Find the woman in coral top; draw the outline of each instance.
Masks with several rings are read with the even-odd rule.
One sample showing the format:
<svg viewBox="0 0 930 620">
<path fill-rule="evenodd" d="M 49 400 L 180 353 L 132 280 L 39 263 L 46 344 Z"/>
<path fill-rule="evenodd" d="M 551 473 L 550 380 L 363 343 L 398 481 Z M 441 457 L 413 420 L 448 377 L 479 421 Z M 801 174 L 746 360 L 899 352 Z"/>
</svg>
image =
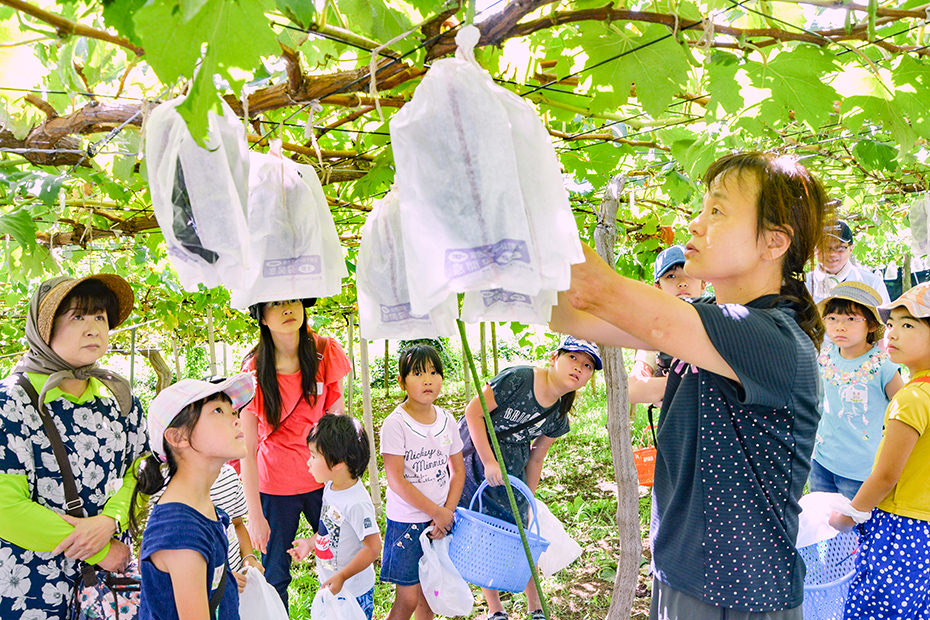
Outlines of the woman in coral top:
<svg viewBox="0 0 930 620">
<path fill-rule="evenodd" d="M 315 299 L 263 302 L 250 307 L 250 313 L 259 322 L 261 338 L 243 362 L 243 370 L 254 371 L 257 379 L 255 399 L 240 412 L 246 440 L 247 453 L 240 466 L 249 512 L 248 528 L 252 541 L 261 552 L 267 581 L 276 589 L 287 607 L 287 587 L 291 580 L 288 550 L 293 544 L 301 513 L 315 531 L 319 522 L 323 485 L 313 478 L 306 465 L 309 458 L 306 436 L 325 413 L 342 413 L 344 408 L 341 380 L 350 371 L 350 362 L 337 341 L 317 335 L 309 328 L 305 309 L 315 303 Z"/>
</svg>

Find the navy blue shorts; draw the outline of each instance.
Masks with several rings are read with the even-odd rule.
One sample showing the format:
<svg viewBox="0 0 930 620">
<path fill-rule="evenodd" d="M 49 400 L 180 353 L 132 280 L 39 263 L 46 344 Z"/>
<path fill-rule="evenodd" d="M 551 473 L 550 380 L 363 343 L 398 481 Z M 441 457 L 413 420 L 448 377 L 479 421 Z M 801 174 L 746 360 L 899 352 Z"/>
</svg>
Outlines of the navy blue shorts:
<svg viewBox="0 0 930 620">
<path fill-rule="evenodd" d="M 422 555 L 422 547 L 420 541 L 420 535 L 430 525 L 431 521 L 419 523 L 407 523 L 397 522 L 387 519 L 380 575 L 380 581 L 405 586 L 419 584 L 418 562 Z"/>
</svg>

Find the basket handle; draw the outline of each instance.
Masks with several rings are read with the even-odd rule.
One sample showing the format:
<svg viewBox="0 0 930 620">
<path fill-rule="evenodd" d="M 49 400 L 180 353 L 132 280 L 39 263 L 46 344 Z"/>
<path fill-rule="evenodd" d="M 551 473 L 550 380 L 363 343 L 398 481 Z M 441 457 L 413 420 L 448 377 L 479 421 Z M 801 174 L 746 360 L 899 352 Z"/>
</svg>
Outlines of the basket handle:
<svg viewBox="0 0 930 620">
<path fill-rule="evenodd" d="M 527 485 L 520 479 L 512 475 L 508 474 L 511 486 L 522 494 L 527 500 L 529 505 L 532 510 L 532 519 L 527 530 L 532 529 L 535 525 L 535 534 L 540 537 L 540 530 L 537 515 L 537 510 L 534 495 Z M 478 513 L 482 512 L 483 508 L 483 491 L 490 486 L 486 478 L 478 487 L 473 495 L 468 509 L 472 511 L 476 498 L 478 501 Z"/>
</svg>

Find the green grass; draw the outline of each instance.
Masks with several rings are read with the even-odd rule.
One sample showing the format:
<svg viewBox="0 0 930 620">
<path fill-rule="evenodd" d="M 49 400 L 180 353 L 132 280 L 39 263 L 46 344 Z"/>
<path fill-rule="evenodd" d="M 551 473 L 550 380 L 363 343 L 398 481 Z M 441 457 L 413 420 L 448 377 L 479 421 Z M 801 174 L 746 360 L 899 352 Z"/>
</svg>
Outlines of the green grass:
<svg viewBox="0 0 930 620">
<path fill-rule="evenodd" d="M 566 569 L 542 582 L 553 618 L 561 620 L 579 620 L 605 616 L 609 607 L 618 551 L 615 517 L 617 505 L 611 455 L 606 427 L 607 418 L 604 387 L 602 380 L 594 389 L 586 388 L 578 394 L 571 417 L 571 432 L 554 444 L 547 458 L 537 495 L 563 523 L 568 531 L 584 549 L 582 556 Z M 293 580 L 290 590 L 290 618 L 308 620 L 311 601 L 318 588 L 313 561 L 294 565 L 292 569 Z M 374 431 L 376 438 L 382 421 L 401 399 L 402 393 L 396 386 L 386 397 L 383 388 L 372 392 Z M 439 403 L 457 418 L 461 417 L 465 403 L 462 383 L 446 382 Z M 375 588 L 375 619 L 385 619 L 393 601 L 393 586 L 377 582 Z M 512 618 L 526 617 L 527 610 L 523 594 L 505 594 L 504 603 Z M 648 528 L 650 498 L 647 493 L 640 501 L 640 527 L 644 535 Z M 633 425 L 634 445 L 646 423 L 645 409 L 641 408 Z M 478 588 L 473 588 L 476 597 L 473 618 L 487 610 Z M 643 601 L 648 609 L 648 599 L 637 599 L 634 617 L 641 617 Z M 352 413 L 361 417 L 360 389 Z M 305 522 L 298 535 L 309 536 L 312 532 Z M 381 480 L 382 498 L 386 483 L 382 473 Z M 384 514 L 378 517 L 384 531 Z"/>
</svg>

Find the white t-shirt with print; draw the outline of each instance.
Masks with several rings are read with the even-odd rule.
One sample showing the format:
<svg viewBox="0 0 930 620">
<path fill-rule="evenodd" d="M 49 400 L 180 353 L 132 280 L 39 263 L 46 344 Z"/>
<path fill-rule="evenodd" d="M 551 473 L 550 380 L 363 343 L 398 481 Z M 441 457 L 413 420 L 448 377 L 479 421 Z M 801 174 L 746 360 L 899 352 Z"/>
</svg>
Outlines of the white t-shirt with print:
<svg viewBox="0 0 930 620">
<path fill-rule="evenodd" d="M 372 534 L 380 533 L 370 495 L 361 480 L 347 490 L 337 491 L 332 489 L 332 482 L 327 482 L 324 488 L 319 529 L 316 536 L 314 553 L 317 559 L 317 567 L 320 583 L 324 582 L 350 562 L 363 547 L 363 539 Z M 375 574 L 372 564 L 345 581 L 342 592 L 356 597 L 366 594 L 375 584 Z"/>
<path fill-rule="evenodd" d="M 434 405 L 436 420 L 432 425 L 424 425 L 417 422 L 399 405 L 384 421 L 381 431 L 381 454 L 404 456 L 404 478 L 437 505 L 444 505 L 448 497 L 450 477 L 449 457 L 462 451 L 463 445 L 454 418 L 443 409 Z M 407 523 L 424 522 L 432 520 L 430 516 L 409 504 L 388 486 L 386 516 L 393 521 Z"/>
</svg>

